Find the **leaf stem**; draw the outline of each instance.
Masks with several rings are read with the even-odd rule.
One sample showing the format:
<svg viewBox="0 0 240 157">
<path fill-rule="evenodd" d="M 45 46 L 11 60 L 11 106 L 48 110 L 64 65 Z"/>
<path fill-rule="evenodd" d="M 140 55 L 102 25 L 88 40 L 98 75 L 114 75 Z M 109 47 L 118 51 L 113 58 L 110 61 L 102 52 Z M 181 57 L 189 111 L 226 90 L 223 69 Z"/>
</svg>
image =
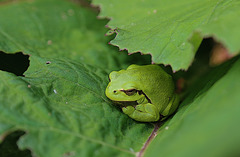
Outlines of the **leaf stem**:
<svg viewBox="0 0 240 157">
<path fill-rule="evenodd" d="M 140 151 L 136 153 L 136 157 L 142 157 L 146 149 L 152 140 L 157 136 L 157 132 L 160 127 L 163 123 L 162 121 L 158 121 L 158 122 L 154 124 L 154 128 L 152 132 L 147 140 L 144 144 Z"/>
</svg>

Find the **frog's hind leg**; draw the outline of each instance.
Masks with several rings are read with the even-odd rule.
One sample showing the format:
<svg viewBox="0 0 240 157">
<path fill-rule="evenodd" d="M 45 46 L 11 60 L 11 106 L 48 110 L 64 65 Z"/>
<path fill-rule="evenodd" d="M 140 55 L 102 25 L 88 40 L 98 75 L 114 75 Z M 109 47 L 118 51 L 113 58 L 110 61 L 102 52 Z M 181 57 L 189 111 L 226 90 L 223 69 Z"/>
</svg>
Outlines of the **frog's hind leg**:
<svg viewBox="0 0 240 157">
<path fill-rule="evenodd" d="M 177 108 L 179 104 L 180 99 L 178 94 L 174 94 L 174 96 L 173 96 L 165 110 L 161 113 L 161 115 L 166 116 L 170 115 L 175 112 L 175 111 Z"/>
</svg>

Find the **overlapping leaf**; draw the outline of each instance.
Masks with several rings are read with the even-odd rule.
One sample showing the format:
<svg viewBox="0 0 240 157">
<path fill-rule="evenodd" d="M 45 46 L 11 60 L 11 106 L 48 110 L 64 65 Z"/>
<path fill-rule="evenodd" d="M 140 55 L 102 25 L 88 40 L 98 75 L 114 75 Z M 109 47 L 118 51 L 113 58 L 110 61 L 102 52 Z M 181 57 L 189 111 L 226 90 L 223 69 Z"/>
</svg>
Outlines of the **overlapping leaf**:
<svg viewBox="0 0 240 157">
<path fill-rule="evenodd" d="M 187 69 L 192 62 L 197 49 L 203 37 L 208 36 L 212 36 L 223 43 L 233 54 L 238 53 L 240 49 L 238 37 L 240 36 L 239 28 L 240 4 L 238 0 L 227 1 L 221 0 L 201 0 L 175 0 L 171 1 L 165 0 L 158 1 L 154 0 L 147 1 L 143 0 L 122 1 L 94 0 L 93 5 L 99 5 L 101 10 L 100 17 L 109 17 L 110 19 L 108 26 L 118 34 L 115 39 L 111 41 L 112 44 L 117 46 L 121 49 L 127 49 L 131 53 L 139 51 L 146 54 L 151 53 L 153 62 L 158 63 L 170 64 L 174 70 Z"/>
</svg>

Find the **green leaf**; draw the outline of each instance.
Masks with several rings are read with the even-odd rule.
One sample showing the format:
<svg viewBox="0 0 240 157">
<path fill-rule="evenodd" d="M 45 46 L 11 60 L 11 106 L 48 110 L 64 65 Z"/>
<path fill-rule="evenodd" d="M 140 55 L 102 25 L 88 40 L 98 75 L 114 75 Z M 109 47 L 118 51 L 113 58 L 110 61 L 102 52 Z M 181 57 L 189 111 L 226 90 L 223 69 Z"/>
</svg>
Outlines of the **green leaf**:
<svg viewBox="0 0 240 157">
<path fill-rule="evenodd" d="M 0 98 L 0 132 L 6 131 L 6 124 L 11 131 L 18 130 L 22 130 L 28 133 L 22 138 L 19 143 L 20 148 L 30 148 L 35 155 L 39 157 L 46 157 L 66 156 L 70 154 L 77 156 L 134 156 L 134 151 L 138 151 L 151 132 L 152 125 L 138 123 L 130 119 L 115 107 L 111 105 L 111 103 L 105 96 L 104 91 L 108 82 L 107 73 L 97 68 L 68 60 L 64 59 L 65 60 L 48 59 L 32 56 L 30 69 L 26 73 L 26 77 L 18 77 L 6 72 L 0 72 L 0 91 L 2 94 Z"/>
<path fill-rule="evenodd" d="M 209 157 L 215 157 L 238 156 L 240 153 L 239 149 L 240 139 L 240 126 L 238 125 L 240 117 L 240 105 L 239 103 L 240 99 L 239 95 L 240 91 L 239 87 L 240 85 L 239 81 L 240 77 L 239 69 L 240 67 L 240 58 L 234 64 L 234 60 L 216 69 L 211 73 L 205 79 L 201 79 L 200 86 L 193 86 L 199 91 L 194 91 L 190 94 L 188 96 L 182 104 L 182 106 L 166 126 L 159 131 L 159 134 L 150 145 L 146 153 L 146 157 L 152 157 L 158 154 L 167 157 L 200 157 L 204 156 Z M 230 67 L 230 71 L 226 72 Z"/>
<path fill-rule="evenodd" d="M 121 49 L 127 49 L 129 53 L 137 52 L 139 51 L 145 54 L 151 54 L 153 62 L 157 63 L 170 64 L 174 70 L 187 69 L 192 62 L 197 49 L 199 46 L 203 37 L 213 36 L 216 40 L 220 41 L 229 49 L 232 54 L 237 54 L 240 49 L 238 38 L 240 35 L 239 29 L 240 1 L 236 0 L 229 1 L 219 0 L 201 0 L 171 0 L 173 1 L 163 0 L 159 1 L 153 0 L 143 1 L 134 0 L 130 1 L 124 0 L 120 1 L 98 0 L 93 0 L 93 5 L 99 5 L 101 9 L 99 16 L 110 18 L 109 27 L 117 33 L 115 39 L 111 41 L 112 44 L 117 46 Z"/>
</svg>

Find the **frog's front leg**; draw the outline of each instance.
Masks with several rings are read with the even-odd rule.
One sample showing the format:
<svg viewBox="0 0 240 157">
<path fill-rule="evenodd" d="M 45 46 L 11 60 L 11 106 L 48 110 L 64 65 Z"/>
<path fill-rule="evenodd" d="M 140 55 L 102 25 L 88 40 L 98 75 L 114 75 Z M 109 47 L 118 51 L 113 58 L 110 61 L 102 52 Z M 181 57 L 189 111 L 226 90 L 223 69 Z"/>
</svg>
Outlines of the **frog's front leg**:
<svg viewBox="0 0 240 157">
<path fill-rule="evenodd" d="M 158 121 L 160 116 L 158 109 L 152 104 L 151 103 L 148 103 L 144 104 L 140 104 L 135 107 L 135 108 L 132 106 L 123 107 L 122 110 L 122 111 L 130 117 L 136 120 L 137 121 L 145 122 L 149 122 Z"/>
</svg>

